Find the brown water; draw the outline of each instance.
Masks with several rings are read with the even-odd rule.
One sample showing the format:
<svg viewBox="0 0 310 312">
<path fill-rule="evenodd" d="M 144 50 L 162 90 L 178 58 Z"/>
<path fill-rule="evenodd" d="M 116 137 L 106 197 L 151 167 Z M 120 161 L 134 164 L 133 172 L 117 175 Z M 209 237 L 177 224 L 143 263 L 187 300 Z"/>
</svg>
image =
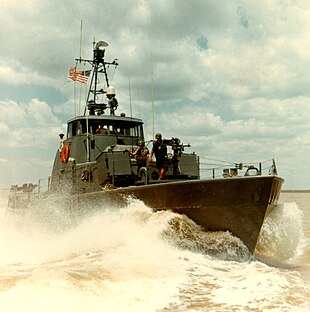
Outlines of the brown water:
<svg viewBox="0 0 310 312">
<path fill-rule="evenodd" d="M 186 218 L 167 212 L 153 214 L 143 203 L 133 200 L 129 206 L 119 210 L 112 208 L 87 219 L 82 219 L 72 228 L 62 227 L 62 212 L 51 203 L 49 208 L 55 213 L 39 224 L 34 216 L 14 221 L 4 218 L 7 194 L 0 193 L 0 311 L 186 311 L 309 311 L 310 272 L 309 268 L 310 244 L 310 193 L 283 193 L 280 198 L 282 202 L 267 220 L 263 228 L 255 257 L 250 256 L 242 243 L 228 233 L 206 233 Z"/>
</svg>

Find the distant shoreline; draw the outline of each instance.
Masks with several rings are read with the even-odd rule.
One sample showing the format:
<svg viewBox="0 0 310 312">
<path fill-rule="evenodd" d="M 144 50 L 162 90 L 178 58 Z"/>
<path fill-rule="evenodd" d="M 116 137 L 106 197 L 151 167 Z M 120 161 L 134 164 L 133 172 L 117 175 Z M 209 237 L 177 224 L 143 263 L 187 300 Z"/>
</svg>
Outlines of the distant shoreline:
<svg viewBox="0 0 310 312">
<path fill-rule="evenodd" d="M 281 190 L 281 193 L 310 193 L 310 190 Z"/>
</svg>

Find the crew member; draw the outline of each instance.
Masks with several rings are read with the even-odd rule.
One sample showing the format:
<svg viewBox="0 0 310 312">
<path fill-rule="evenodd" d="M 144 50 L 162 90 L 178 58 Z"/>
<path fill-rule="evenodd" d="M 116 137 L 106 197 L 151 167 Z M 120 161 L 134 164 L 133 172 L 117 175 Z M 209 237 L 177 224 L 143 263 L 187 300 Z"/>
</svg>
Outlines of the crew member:
<svg viewBox="0 0 310 312">
<path fill-rule="evenodd" d="M 99 126 L 96 131 L 96 134 L 107 134 L 108 132 L 106 128 L 104 127 L 104 123 L 102 122 L 100 122 Z"/>
<path fill-rule="evenodd" d="M 116 97 L 115 88 L 111 86 L 107 88 L 107 90 L 106 95 L 108 99 L 108 106 L 110 109 L 110 113 L 111 115 L 115 115 L 115 110 L 116 110 L 118 106 L 118 102 L 116 98 L 115 99 L 115 95 Z"/>
<path fill-rule="evenodd" d="M 155 140 L 153 143 L 153 147 L 150 154 L 149 158 L 149 162 L 153 161 L 152 160 L 153 155 L 155 154 L 156 162 L 156 166 L 159 170 L 159 180 L 163 180 L 165 177 L 166 172 L 168 171 L 168 167 L 167 162 L 168 164 L 167 151 L 167 147 L 164 143 L 163 145 L 162 135 L 158 132 L 155 136 Z"/>
<path fill-rule="evenodd" d="M 133 152 L 127 151 L 131 156 L 135 157 L 136 161 L 137 161 L 138 171 L 139 173 L 140 168 L 146 166 L 146 162 L 149 151 L 145 145 L 145 143 L 141 138 L 138 142 L 138 146 L 136 150 Z"/>
</svg>

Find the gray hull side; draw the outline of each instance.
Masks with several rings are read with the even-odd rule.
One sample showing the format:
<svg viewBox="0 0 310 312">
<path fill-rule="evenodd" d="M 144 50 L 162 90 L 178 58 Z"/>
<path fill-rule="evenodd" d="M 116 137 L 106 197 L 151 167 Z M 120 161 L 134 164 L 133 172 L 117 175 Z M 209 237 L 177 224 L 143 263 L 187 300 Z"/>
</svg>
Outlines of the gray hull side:
<svg viewBox="0 0 310 312">
<path fill-rule="evenodd" d="M 233 234 L 241 239 L 248 248 L 250 252 L 254 251 L 260 231 L 265 218 L 273 208 L 278 199 L 283 181 L 281 178 L 274 176 L 256 176 L 254 177 L 247 177 L 212 180 L 205 180 L 163 183 L 144 186 L 123 188 L 92 193 L 75 195 L 76 205 L 82 207 L 94 203 L 105 203 L 109 205 L 123 205 L 126 201 L 126 197 L 131 196 L 143 201 L 146 205 L 155 211 L 168 210 L 185 215 L 209 231 L 229 231 Z"/>
</svg>

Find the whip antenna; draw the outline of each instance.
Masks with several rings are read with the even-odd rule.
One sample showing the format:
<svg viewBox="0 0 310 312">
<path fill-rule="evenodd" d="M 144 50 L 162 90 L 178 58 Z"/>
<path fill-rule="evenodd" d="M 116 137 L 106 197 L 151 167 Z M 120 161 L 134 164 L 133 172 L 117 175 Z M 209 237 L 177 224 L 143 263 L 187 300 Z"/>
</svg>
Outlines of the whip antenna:
<svg viewBox="0 0 310 312">
<path fill-rule="evenodd" d="M 155 133 L 155 128 L 154 130 L 155 124 L 155 116 L 154 97 L 154 78 L 153 61 L 152 44 L 150 30 L 149 18 L 148 13 L 148 9 L 147 0 L 145 0 L 145 6 L 146 20 L 148 33 L 149 39 L 150 58 L 151 66 L 151 74 L 152 100 L 152 120 L 153 132 L 152 137 L 154 137 Z"/>
<path fill-rule="evenodd" d="M 79 58 L 81 61 L 82 55 L 82 41 L 83 27 L 83 22 L 81 19 L 80 24 L 80 51 Z"/>
</svg>

